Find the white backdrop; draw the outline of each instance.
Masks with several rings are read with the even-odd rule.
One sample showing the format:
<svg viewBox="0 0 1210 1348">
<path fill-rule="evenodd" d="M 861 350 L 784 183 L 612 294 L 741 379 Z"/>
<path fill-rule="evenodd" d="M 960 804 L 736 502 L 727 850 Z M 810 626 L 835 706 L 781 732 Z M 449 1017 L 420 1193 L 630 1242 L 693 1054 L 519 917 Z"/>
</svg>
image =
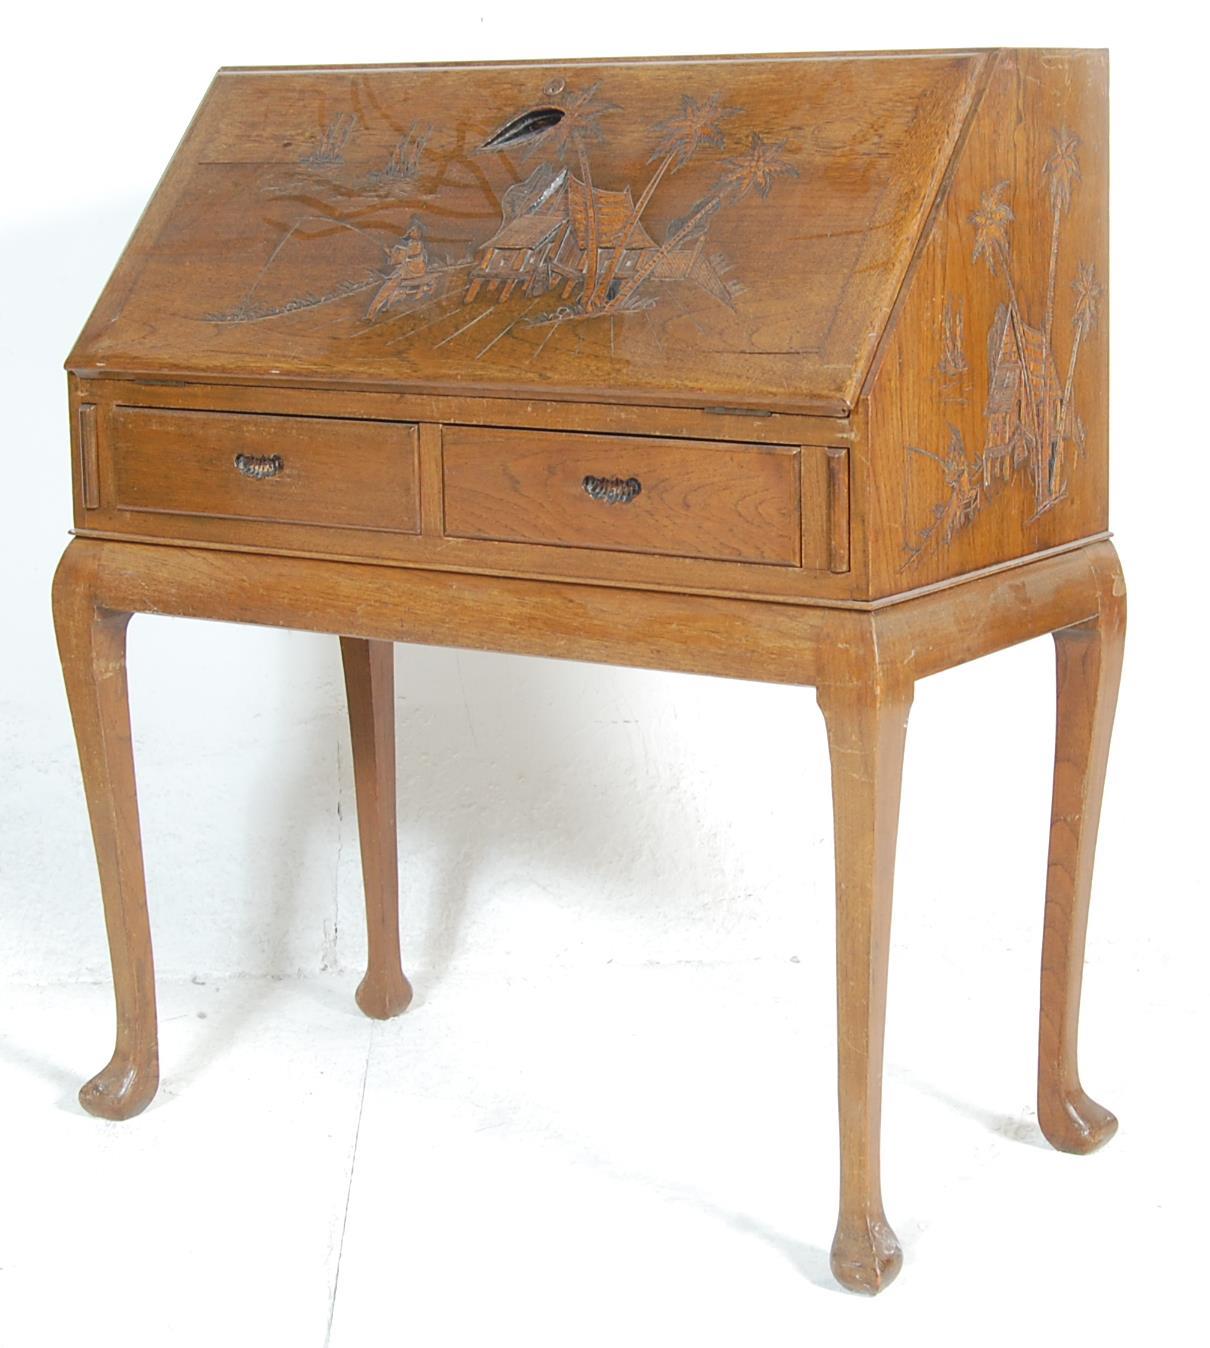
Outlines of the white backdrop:
<svg viewBox="0 0 1210 1348">
<path fill-rule="evenodd" d="M 1190 978 L 1204 941 L 1206 884 L 1199 860 L 1206 733 L 1196 541 L 1208 483 L 1201 435 L 1204 185 L 1189 131 L 1201 126 L 1196 49 L 1154 4 L 1136 18 L 1109 19 L 1103 5 L 1015 3 L 1008 15 L 961 5 L 837 7 L 698 4 L 692 12 L 625 4 L 584 11 L 534 0 L 519 18 L 511 7 L 293 4 L 288 10 L 215 0 L 202 10 L 153 5 L 42 8 L 19 19 L 1 84 L 8 170 L 2 199 L 5 654 L 0 673 L 0 979 L 37 981 L 102 979 L 108 970 L 93 858 L 51 630 L 47 589 L 71 519 L 63 359 L 214 69 L 222 64 L 413 60 L 1014 43 L 1110 46 L 1113 90 L 1113 519 L 1132 592 L 1132 628 L 1101 843 L 1090 947 L 1086 1049 L 1121 1076 L 1148 1046 L 1097 1040 L 1097 997 L 1128 998 Z M 408 970 L 434 979 L 450 968 L 523 969 L 629 962 L 786 960 L 832 938 L 830 812 L 823 728 L 810 691 L 421 648 L 397 651 L 403 929 Z M 278 975 L 353 968 L 361 961 L 360 881 L 337 641 L 333 639 L 137 617 L 130 631 L 131 692 L 157 961 L 161 975 Z M 1013 961 L 1028 1035 L 1041 919 L 1053 711 L 1052 647 L 1040 641 L 922 683 L 910 727 L 898 874 L 893 990 L 912 991 L 914 951 L 946 950 L 953 983 L 929 989 L 935 998 L 977 996 L 983 960 Z"/>
</svg>

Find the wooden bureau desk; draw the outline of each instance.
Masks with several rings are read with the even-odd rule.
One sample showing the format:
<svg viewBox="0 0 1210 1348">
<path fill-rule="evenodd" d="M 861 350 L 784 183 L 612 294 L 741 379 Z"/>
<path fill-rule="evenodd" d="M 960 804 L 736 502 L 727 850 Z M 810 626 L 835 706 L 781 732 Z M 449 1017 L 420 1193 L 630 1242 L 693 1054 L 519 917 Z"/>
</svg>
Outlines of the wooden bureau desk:
<svg viewBox="0 0 1210 1348">
<path fill-rule="evenodd" d="M 55 617 L 96 845 L 118 1005 L 114 1059 L 80 1093 L 87 1111 L 118 1120 L 141 1111 L 157 1090 L 156 1015 L 123 655 L 131 613 L 177 614 L 339 634 L 346 672 L 367 906 L 370 959 L 356 998 L 368 1016 L 393 1017 L 411 1000 L 398 949 L 392 642 L 420 642 L 813 685 L 828 726 L 835 808 L 841 1191 L 832 1267 L 845 1287 L 875 1293 L 895 1276 L 902 1258 L 879 1193 L 879 1114 L 891 894 L 905 726 L 917 678 L 1049 631 L 1057 641 L 1058 727 L 1042 962 L 1038 1116 L 1055 1147 L 1087 1153 L 1113 1135 L 1116 1120 L 1081 1089 L 1075 1051 L 1084 941 L 1100 801 L 1122 654 L 1125 585 L 1107 532 L 1106 55 L 1095 51 L 967 52 L 221 71 L 69 358 L 76 529 L 54 582 Z"/>
</svg>

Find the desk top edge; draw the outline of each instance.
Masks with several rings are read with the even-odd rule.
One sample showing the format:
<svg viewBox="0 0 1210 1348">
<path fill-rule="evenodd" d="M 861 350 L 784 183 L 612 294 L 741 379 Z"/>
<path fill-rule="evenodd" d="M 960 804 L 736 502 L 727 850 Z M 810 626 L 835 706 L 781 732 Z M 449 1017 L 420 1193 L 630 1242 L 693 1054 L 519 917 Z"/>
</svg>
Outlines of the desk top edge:
<svg viewBox="0 0 1210 1348">
<path fill-rule="evenodd" d="M 705 53 L 646 55 L 615 55 L 567 58 L 553 57 L 473 61 L 443 60 L 415 62 L 388 62 L 282 65 L 220 66 L 215 73 L 215 78 L 230 75 L 286 75 L 330 72 L 335 73 L 431 71 L 474 69 L 525 69 L 555 65 L 582 69 L 596 66 L 676 64 L 779 63 L 923 59 L 942 57 L 986 57 L 1005 51 L 1049 53 L 1064 56 L 1108 53 L 1108 47 L 1045 47 L 971 46 L 970 47 L 777 52 L 765 53 Z"/>
</svg>

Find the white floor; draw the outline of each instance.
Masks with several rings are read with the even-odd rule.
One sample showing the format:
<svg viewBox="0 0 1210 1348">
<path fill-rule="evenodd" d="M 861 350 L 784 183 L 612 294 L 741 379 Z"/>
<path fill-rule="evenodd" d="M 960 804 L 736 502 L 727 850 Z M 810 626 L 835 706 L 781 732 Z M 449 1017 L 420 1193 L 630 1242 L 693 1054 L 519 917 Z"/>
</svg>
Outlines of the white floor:
<svg viewBox="0 0 1210 1348">
<path fill-rule="evenodd" d="M 1031 1029 L 985 1007 L 936 1007 L 893 1022 L 888 1051 L 884 1165 L 887 1209 L 907 1252 L 901 1279 L 875 1302 L 837 1291 L 826 1269 L 836 1183 L 830 990 L 805 961 L 574 970 L 524 980 L 453 973 L 417 982 L 418 1000 L 404 1018 L 374 1025 L 354 1009 L 355 977 L 162 983 L 162 1091 L 144 1116 L 121 1125 L 95 1121 L 77 1109 L 75 1089 L 107 1057 L 113 1014 L 107 985 L 0 990 L 0 1097 L 5 1101 L 0 1198 L 0 1345 L 15 1348 L 70 1345 L 333 1345 L 714 1345 L 869 1344 L 906 1331 L 943 1343 L 1060 1342 L 1079 1337 L 1174 1342 L 1196 1294 L 1203 1245 L 1190 1166 L 1202 1120 L 1170 1119 L 1170 1060 L 1129 1052 L 1133 1080 L 1087 1082 L 1123 1119 L 1119 1138 L 1093 1158 L 1061 1157 L 1043 1145 L 1030 1109 Z M 1098 1043 L 1137 1044 L 1181 1016 L 1180 1005 L 1137 1007 L 1097 1003 Z"/>
</svg>

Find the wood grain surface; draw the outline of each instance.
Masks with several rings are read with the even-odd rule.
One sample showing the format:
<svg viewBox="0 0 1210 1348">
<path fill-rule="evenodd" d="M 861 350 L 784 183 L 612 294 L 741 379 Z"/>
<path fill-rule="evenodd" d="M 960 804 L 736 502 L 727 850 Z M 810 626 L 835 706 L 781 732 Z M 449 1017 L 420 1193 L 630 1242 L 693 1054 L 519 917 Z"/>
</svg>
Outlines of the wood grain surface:
<svg viewBox="0 0 1210 1348">
<path fill-rule="evenodd" d="M 853 404 L 972 98 L 984 54 L 948 52 L 872 56 L 793 56 L 220 72 L 131 246 L 69 360 L 70 369 L 196 377 L 241 373 L 284 382 L 660 404 L 772 406 L 842 413 Z M 488 143 L 522 117 L 554 111 L 540 134 Z M 475 278 L 514 275 L 512 287 Z"/>
<path fill-rule="evenodd" d="M 350 560 L 362 558 L 416 567 L 583 580 L 665 590 L 847 601 L 860 578 L 828 570 L 838 557 L 832 531 L 844 521 L 848 460 L 839 475 L 826 447 L 850 435 L 843 423 L 810 417 L 616 408 L 600 405 L 201 385 L 69 378 L 72 407 L 94 409 L 99 463 L 95 506 L 83 499 L 81 432 L 76 424 L 76 522 L 88 534 Z M 708 498 L 692 491 L 673 509 L 670 479 L 663 513 L 646 535 L 648 553 L 632 552 L 625 530 L 558 543 L 520 542 L 515 499 L 500 499 L 501 513 L 485 522 L 491 538 L 458 538 L 445 533 L 442 437 L 476 441 L 515 456 L 532 430 L 536 447 L 551 445 L 553 430 L 562 445 L 649 446 L 647 460 L 671 463 L 679 452 Z M 234 454 L 253 429 L 264 426 L 254 443 L 263 456 L 283 445 L 282 427 L 299 426 L 299 452 L 286 456 L 285 469 L 310 463 L 323 487 L 304 495 L 312 523 L 286 523 L 283 517 L 239 518 L 223 502 L 222 493 L 235 494 L 238 509 L 268 511 L 283 478 L 255 482 L 232 471 Z M 188 489 L 171 481 L 176 458 L 145 451 L 140 468 L 172 509 L 127 508 L 118 476 L 119 432 L 144 419 L 199 431 L 174 441 Z M 355 526 L 350 508 L 387 520 L 405 509 L 410 524 L 415 493 L 419 493 L 418 533 Z M 394 447 L 409 425 L 417 425 L 418 469 Z M 224 427 L 221 451 L 206 440 L 211 426 Z M 722 478 L 699 467 L 726 463 L 735 471 Z M 581 515 L 586 530 L 599 526 L 600 508 Z M 513 469 L 503 461 L 483 468 L 506 479 Z M 721 558 L 673 555 L 677 547 L 689 552 L 709 550 Z M 639 436 L 639 425 L 648 423 L 657 435 Z M 680 533 L 664 544 L 664 524 Z M 731 527 L 743 550 L 722 536 Z M 646 517 L 652 500 L 636 503 Z M 730 560 L 746 553 L 760 560 Z"/>
<path fill-rule="evenodd" d="M 859 484 L 871 596 L 891 594 L 1098 533 L 1107 528 L 1108 298 L 1108 62 L 1103 51 L 1025 51 L 999 53 L 915 263 L 906 295 L 886 336 L 867 386 L 869 473 Z"/>
<path fill-rule="evenodd" d="M 789 447 L 736 446 L 718 442 L 451 427 L 443 435 L 445 531 L 447 535 L 796 566 L 801 562 L 799 450 Z M 611 501 L 594 498 L 584 484 L 616 478 L 633 499 Z"/>
<path fill-rule="evenodd" d="M 111 413 L 108 434 L 114 504 L 116 510 L 180 514 L 411 533 L 419 532 L 419 473 L 416 425 L 361 420 L 196 412 L 175 409 L 116 406 Z"/>
</svg>

